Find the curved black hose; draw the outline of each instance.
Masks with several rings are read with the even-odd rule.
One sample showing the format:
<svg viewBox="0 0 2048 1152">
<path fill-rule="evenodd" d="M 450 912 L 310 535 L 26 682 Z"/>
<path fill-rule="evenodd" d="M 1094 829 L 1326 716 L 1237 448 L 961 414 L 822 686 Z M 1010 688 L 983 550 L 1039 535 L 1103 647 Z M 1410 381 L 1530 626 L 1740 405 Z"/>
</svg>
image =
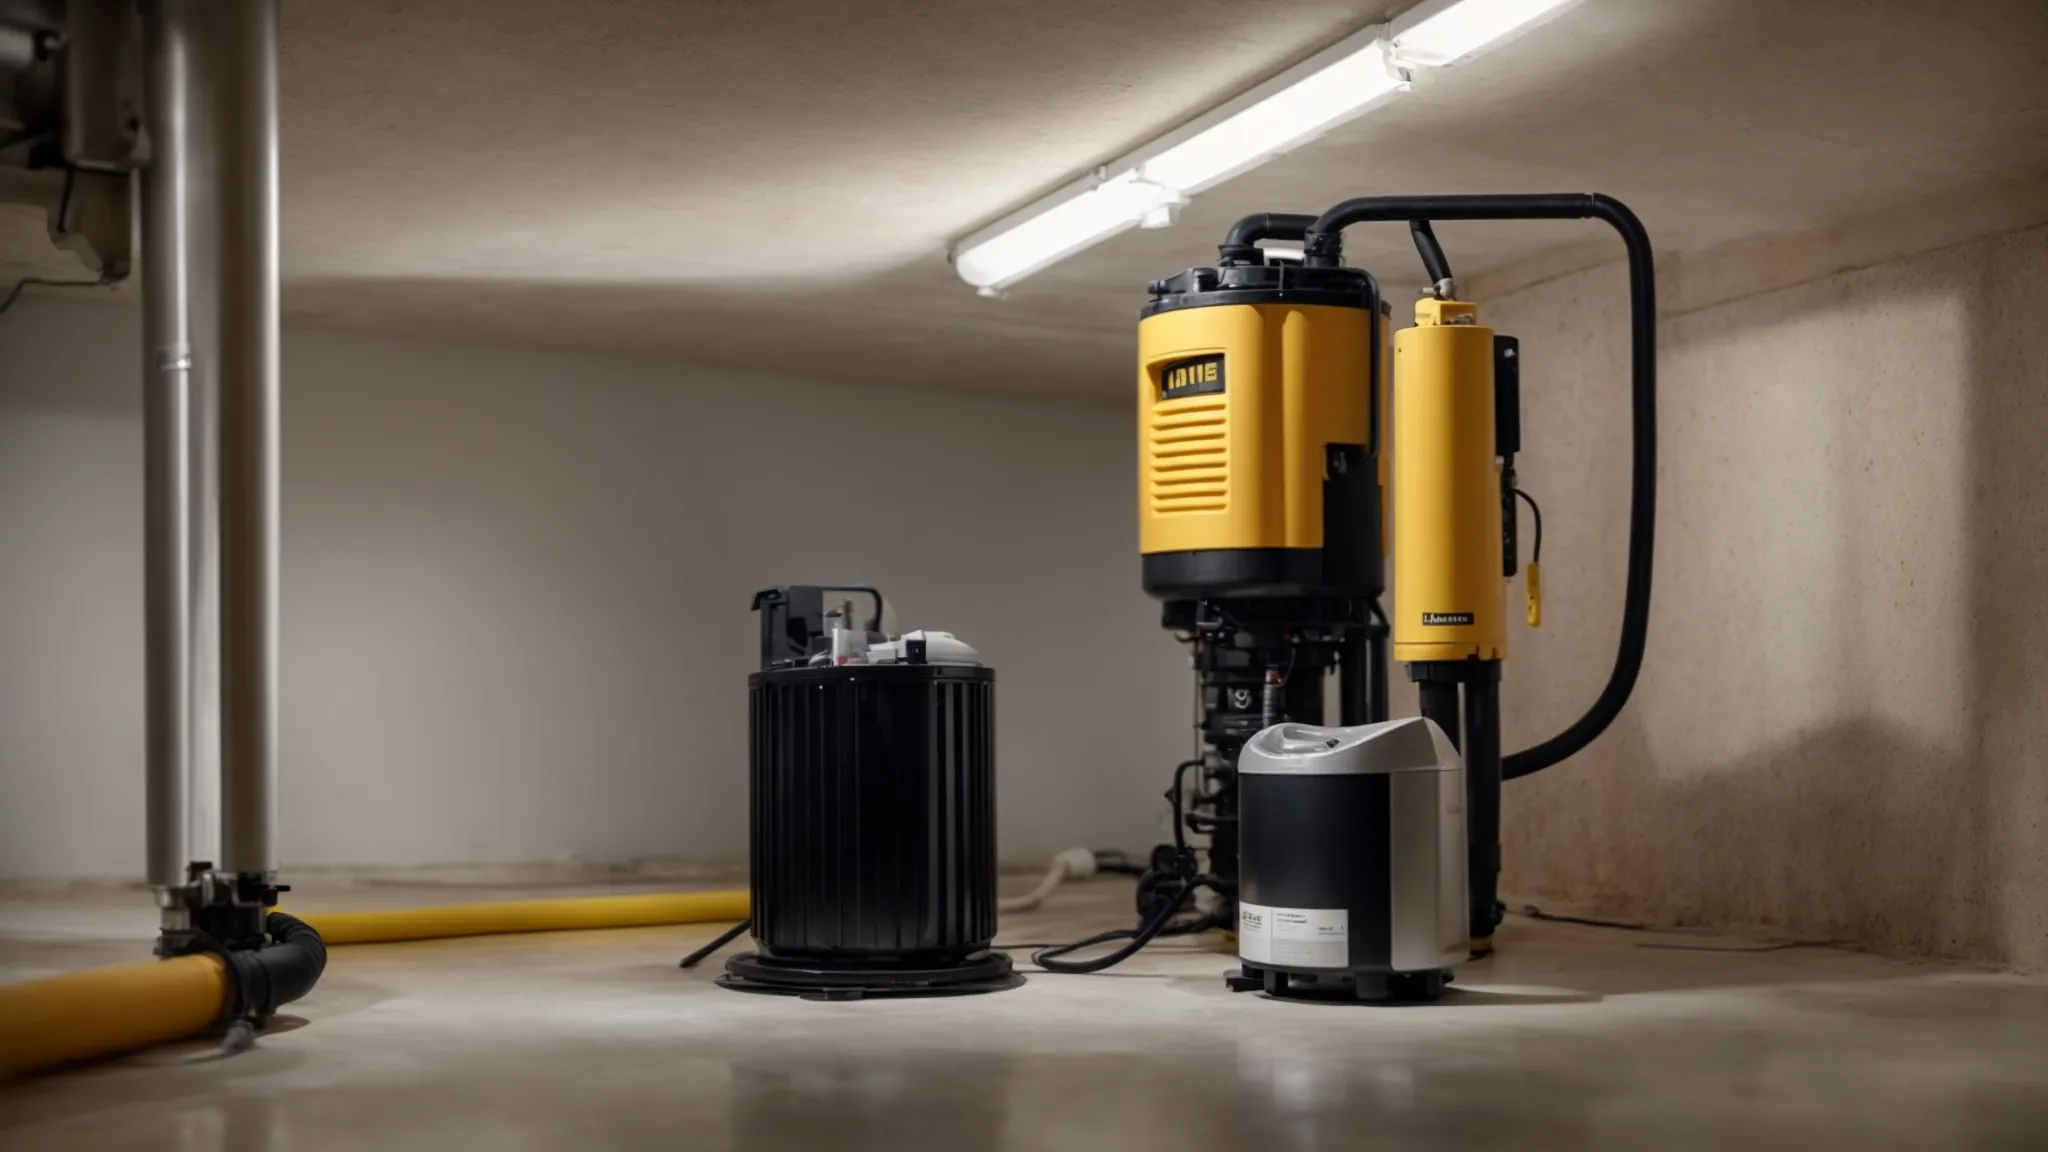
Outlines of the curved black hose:
<svg viewBox="0 0 2048 1152">
<path fill-rule="evenodd" d="M 1411 235 L 1433 286 L 1454 279 L 1444 251 L 1433 231 L 1431 224 L 1427 219 L 1415 219 L 1410 221 Z"/>
<path fill-rule="evenodd" d="M 1266 239 L 1301 240 L 1308 229 L 1317 222 L 1318 217 L 1307 214 L 1283 213 L 1258 213 L 1241 218 L 1229 230 L 1223 243 L 1227 246 L 1249 246 Z"/>
<path fill-rule="evenodd" d="M 1342 230 L 1352 224 L 1373 221 L 1448 219 L 1461 220 L 1598 219 L 1612 226 L 1623 239 L 1628 254 L 1631 319 L 1632 466 L 1627 576 L 1621 634 L 1614 666 L 1598 698 L 1579 719 L 1550 740 L 1503 758 L 1503 780 L 1516 779 L 1543 770 L 1582 750 L 1605 730 L 1626 704 L 1639 674 L 1646 645 L 1654 548 L 1656 461 L 1656 317 L 1653 252 L 1647 233 L 1634 213 L 1618 200 L 1600 194 L 1559 194 L 1366 197 L 1344 201 L 1322 214 L 1304 235 L 1307 266 L 1336 267 L 1342 262 Z"/>
<path fill-rule="evenodd" d="M 259 949 L 220 952 L 232 984 L 232 1002 L 227 1006 L 231 1021 L 260 1020 L 272 1015 L 279 1006 L 302 998 L 312 989 L 324 970 L 327 954 L 323 939 L 309 924 L 285 912 L 269 912 L 265 922 L 266 932 L 273 942 Z"/>
</svg>

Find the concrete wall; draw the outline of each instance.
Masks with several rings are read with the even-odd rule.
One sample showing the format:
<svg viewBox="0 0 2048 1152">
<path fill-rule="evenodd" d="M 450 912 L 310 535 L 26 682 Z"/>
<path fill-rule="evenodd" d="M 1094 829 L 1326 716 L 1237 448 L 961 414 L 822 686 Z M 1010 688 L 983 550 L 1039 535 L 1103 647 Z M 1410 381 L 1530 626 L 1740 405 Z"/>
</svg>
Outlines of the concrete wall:
<svg viewBox="0 0 2048 1152">
<path fill-rule="evenodd" d="M 285 339 L 281 845 L 285 864 L 346 866 L 670 856 L 731 863 L 745 854 L 744 677 L 756 657 L 749 593 L 774 583 L 865 579 L 888 591 L 905 625 L 950 628 L 976 644 L 999 671 L 1002 855 L 1025 862 L 1073 844 L 1146 848 L 1162 828 L 1159 788 L 1187 741 L 1185 665 L 1136 583 L 1130 417 L 1118 408 L 831 386 L 647 361 L 292 332 Z M 141 502 L 137 316 L 131 309 L 29 300 L 0 320 L 0 877 L 138 877 L 142 866 Z"/>
<path fill-rule="evenodd" d="M 1671 317 L 1660 326 L 1661 469 L 1654 615 L 1642 685 L 1614 729 L 1580 758 L 1507 788 L 1505 890 L 1521 898 L 1654 922 L 1765 926 L 1792 937 L 1855 940 L 1888 949 L 2048 966 L 2048 325 L 2048 231 L 2034 229 Z M 1510 748 L 1551 734 L 1594 697 L 1610 663 L 1622 594 L 1628 445 L 1624 277 L 1611 266 L 1489 301 L 1484 318 L 1525 341 L 1523 481 L 1546 508 L 1545 627 L 1517 632 L 1505 690 Z"/>
</svg>

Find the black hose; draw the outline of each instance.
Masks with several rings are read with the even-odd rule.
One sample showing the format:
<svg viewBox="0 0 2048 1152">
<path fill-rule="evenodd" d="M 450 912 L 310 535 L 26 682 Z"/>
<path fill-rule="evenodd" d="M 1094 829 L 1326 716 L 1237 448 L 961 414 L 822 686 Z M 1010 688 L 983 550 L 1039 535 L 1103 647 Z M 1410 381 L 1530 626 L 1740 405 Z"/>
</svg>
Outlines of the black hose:
<svg viewBox="0 0 2048 1152">
<path fill-rule="evenodd" d="M 1433 286 L 1454 279 L 1444 251 L 1427 219 L 1415 219 L 1410 221 L 1411 235 Z"/>
<path fill-rule="evenodd" d="M 1317 222 L 1318 217 L 1307 214 L 1283 213 L 1259 213 L 1242 218 L 1231 227 L 1224 242 L 1228 246 L 1251 246 L 1264 239 L 1301 240 L 1308 229 Z"/>
<path fill-rule="evenodd" d="M 233 989 L 230 1021 L 261 1020 L 273 1014 L 279 1006 L 303 998 L 313 987 L 324 971 L 327 955 L 323 940 L 311 926 L 289 913 L 270 912 L 265 921 L 266 932 L 272 942 L 262 948 L 221 952 Z"/>
<path fill-rule="evenodd" d="M 1338 267 L 1342 258 L 1342 231 L 1352 224 L 1374 221 L 1448 219 L 1457 220 L 1600 219 L 1619 232 L 1628 254 L 1631 310 L 1632 465 L 1627 576 L 1621 634 L 1614 666 L 1598 698 L 1578 720 L 1549 740 L 1503 759 L 1503 779 L 1516 779 L 1545 769 L 1584 749 L 1608 727 L 1628 700 L 1639 674 L 1646 645 L 1654 548 L 1656 464 L 1656 315 L 1653 253 L 1647 233 L 1634 213 L 1618 200 L 1600 194 L 1563 194 L 1391 196 L 1350 199 L 1327 210 L 1304 234 L 1305 264 L 1314 267 Z"/>
</svg>

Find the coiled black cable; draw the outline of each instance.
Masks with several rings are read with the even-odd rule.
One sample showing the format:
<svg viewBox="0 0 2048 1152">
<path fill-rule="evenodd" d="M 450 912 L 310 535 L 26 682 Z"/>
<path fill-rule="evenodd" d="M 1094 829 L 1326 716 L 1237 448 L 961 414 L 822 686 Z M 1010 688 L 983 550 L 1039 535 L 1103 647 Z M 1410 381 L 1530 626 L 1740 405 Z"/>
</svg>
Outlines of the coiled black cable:
<svg viewBox="0 0 2048 1152">
<path fill-rule="evenodd" d="M 1137 928 L 1107 931 L 1070 943 L 1041 948 L 1032 955 L 1032 963 L 1049 972 L 1065 974 L 1087 974 L 1102 971 L 1126 960 L 1156 939 L 1195 934 L 1215 926 L 1213 917 L 1206 914 L 1179 924 L 1171 923 L 1197 890 L 1214 885 L 1209 877 L 1198 877 L 1180 882 L 1180 891 L 1160 904 L 1159 908 Z M 1077 961 L 1059 959 L 1074 952 L 1121 940 L 1125 942 L 1122 947 L 1100 956 Z"/>
</svg>

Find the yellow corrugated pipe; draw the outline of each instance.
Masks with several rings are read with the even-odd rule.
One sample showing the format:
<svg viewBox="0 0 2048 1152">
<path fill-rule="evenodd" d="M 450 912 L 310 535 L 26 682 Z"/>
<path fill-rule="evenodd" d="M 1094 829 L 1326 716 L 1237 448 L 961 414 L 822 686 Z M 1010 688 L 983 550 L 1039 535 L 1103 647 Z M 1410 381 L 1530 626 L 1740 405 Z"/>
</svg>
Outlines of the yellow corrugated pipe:
<svg viewBox="0 0 2048 1152">
<path fill-rule="evenodd" d="M 230 991 L 224 964 L 214 955 L 192 955 L 161 961 L 125 964 L 0 986 L 0 1079 L 90 1058 L 133 1050 L 197 1034 L 221 1023 Z"/>
<path fill-rule="evenodd" d="M 232 990 L 222 961 L 213 955 L 194 955 L 159 961 L 120 965 L 0 986 L 0 1080 L 83 1060 L 131 1051 L 207 1032 L 225 1019 Z M 384 943 L 480 935 L 669 925 L 746 919 L 750 907 L 745 889 L 480 903 L 303 916 L 328 945 Z"/>
<path fill-rule="evenodd" d="M 340 913 L 304 914 L 300 917 L 317 930 L 327 945 L 381 943 L 498 934 L 672 925 L 688 923 L 743 920 L 749 915 L 748 894 L 745 889 L 495 902 Z"/>
</svg>

